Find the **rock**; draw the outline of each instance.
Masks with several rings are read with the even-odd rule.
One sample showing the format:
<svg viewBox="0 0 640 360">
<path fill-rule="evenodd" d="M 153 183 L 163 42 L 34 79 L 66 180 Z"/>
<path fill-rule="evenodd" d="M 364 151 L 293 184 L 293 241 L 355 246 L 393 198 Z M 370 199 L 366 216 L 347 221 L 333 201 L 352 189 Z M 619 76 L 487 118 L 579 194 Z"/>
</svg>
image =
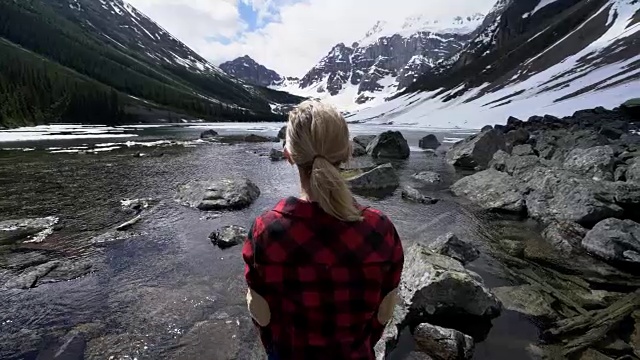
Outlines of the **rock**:
<svg viewBox="0 0 640 360">
<path fill-rule="evenodd" d="M 284 153 L 283 151 L 278 149 L 272 148 L 270 151 L 269 156 L 270 160 L 276 162 L 276 161 L 280 161 L 285 159 Z"/>
<path fill-rule="evenodd" d="M 52 216 L 49 217 L 8 220 L 0 221 L 0 245 L 7 244 L 12 244 L 18 242 L 41 242 L 48 236 L 53 233 L 55 225 L 59 222 L 59 218 Z"/>
<path fill-rule="evenodd" d="M 603 354 L 593 349 L 589 348 L 581 354 L 578 360 L 614 360 L 614 359 Z"/>
<path fill-rule="evenodd" d="M 637 120 L 640 120 L 640 98 L 636 98 L 628 100 L 621 105 L 621 110 L 625 112 L 625 114 L 626 114 Z"/>
<path fill-rule="evenodd" d="M 269 137 L 252 134 L 247 135 L 242 139 L 246 142 L 254 143 L 275 142 L 279 142 L 279 139 L 276 137 Z"/>
<path fill-rule="evenodd" d="M 212 128 L 201 133 L 200 136 L 201 139 L 206 139 L 216 137 L 218 136 L 218 133 L 214 130 Z"/>
<path fill-rule="evenodd" d="M 212 243 L 222 249 L 226 249 L 240 244 L 244 242 L 248 235 L 248 230 L 240 226 L 232 225 L 230 226 L 226 226 L 211 233 L 209 237 Z"/>
<path fill-rule="evenodd" d="M 218 181 L 193 181 L 178 187 L 178 201 L 184 205 L 194 207 L 204 211 L 215 210 L 238 210 L 249 206 L 260 196 L 260 189 L 251 181 L 247 179 L 225 179 Z"/>
<path fill-rule="evenodd" d="M 3 288 L 14 289 L 27 289 L 35 287 L 38 280 L 46 275 L 59 265 L 59 261 L 51 261 L 46 263 L 35 266 L 27 269 L 4 284 Z"/>
<path fill-rule="evenodd" d="M 435 360 L 432 357 L 422 352 L 415 351 L 411 351 L 404 359 L 405 360 Z M 376 358 L 376 360 L 386 360 L 383 358 Z"/>
<path fill-rule="evenodd" d="M 582 247 L 590 253 L 605 260 L 614 262 L 640 264 L 640 224 L 630 220 L 622 220 L 611 218 L 600 222 L 591 230 L 586 235 L 582 241 Z"/>
<path fill-rule="evenodd" d="M 470 137 L 456 144 L 447 152 L 446 159 L 448 163 L 457 167 L 473 169 L 479 168 L 482 169 L 487 168 L 494 154 L 499 150 L 506 150 L 505 136 L 500 132 L 496 130 L 490 130 Z"/>
<path fill-rule="evenodd" d="M 506 126 L 500 124 L 496 124 L 492 127 L 494 127 L 494 129 L 502 133 L 506 133 L 507 131 L 507 130 Z"/>
<path fill-rule="evenodd" d="M 430 134 L 426 136 L 419 140 L 419 147 L 422 149 L 432 149 L 434 150 L 438 148 L 441 144 L 438 140 L 436 136 L 432 134 Z"/>
<path fill-rule="evenodd" d="M 627 183 L 628 182 L 636 183 L 640 184 L 640 158 L 637 157 L 632 160 L 627 169 L 625 175 Z"/>
<path fill-rule="evenodd" d="M 620 356 L 624 356 L 625 354 L 629 354 L 633 353 L 633 349 L 630 344 L 627 343 L 619 338 L 615 337 L 609 337 L 609 338 L 598 344 L 597 347 L 600 350 L 605 353 Z"/>
<path fill-rule="evenodd" d="M 554 298 L 539 290 L 535 287 L 530 285 L 522 285 L 518 286 L 510 286 L 491 289 L 495 295 L 502 303 L 504 308 L 509 310 L 518 312 L 525 315 L 540 318 L 547 321 L 556 320 L 560 317 L 553 308 Z"/>
<path fill-rule="evenodd" d="M 621 136 L 625 134 L 625 132 L 619 129 L 617 129 L 613 127 L 605 125 L 604 125 L 599 129 L 599 134 L 600 134 L 607 137 L 607 138 L 615 140 L 615 139 L 619 139 Z"/>
<path fill-rule="evenodd" d="M 121 231 L 117 230 L 115 231 L 108 231 L 104 233 L 94 237 L 89 240 L 90 244 L 98 246 L 103 246 L 133 238 L 142 235 L 142 233 L 129 231 Z"/>
<path fill-rule="evenodd" d="M 58 265 L 44 276 L 38 279 L 37 284 L 38 285 L 45 283 L 50 283 L 63 281 L 67 281 L 79 278 L 88 274 L 93 270 L 93 265 L 89 259 L 64 259 L 62 260 L 58 260 Z"/>
<path fill-rule="evenodd" d="M 586 149 L 573 149 L 567 156 L 564 163 L 564 168 L 573 172 L 591 177 L 595 180 L 613 180 L 614 160 L 614 154 L 613 149 L 609 146 L 599 146 Z"/>
<path fill-rule="evenodd" d="M 407 141 L 399 131 L 387 131 L 377 136 L 366 148 L 368 154 L 375 158 L 407 159 L 410 155 L 410 150 Z"/>
<path fill-rule="evenodd" d="M 367 153 L 366 148 L 359 144 L 355 142 L 353 142 L 351 143 L 352 147 L 352 157 L 358 157 L 367 155 Z"/>
<path fill-rule="evenodd" d="M 508 153 L 502 150 L 498 150 L 493 156 L 492 159 L 489 164 L 489 168 L 491 168 L 495 169 L 499 171 L 506 171 L 506 164 L 507 160 L 511 157 Z"/>
<path fill-rule="evenodd" d="M 144 210 L 154 205 L 157 201 L 153 199 L 149 198 L 143 198 L 139 199 L 127 199 L 121 200 L 121 209 L 125 212 L 131 214 L 138 214 Z"/>
<path fill-rule="evenodd" d="M 509 175 L 518 176 L 522 174 L 529 171 L 537 166 L 541 166 L 541 159 L 534 155 L 528 155 L 524 156 L 511 156 L 505 160 L 505 170 Z"/>
<path fill-rule="evenodd" d="M 518 145 L 526 144 L 530 137 L 530 133 L 526 130 L 522 128 L 510 131 L 505 134 L 505 141 L 510 147 L 514 147 Z"/>
<path fill-rule="evenodd" d="M 515 257 L 520 258 L 524 257 L 525 245 L 522 241 L 504 239 L 500 241 L 500 245 L 503 250 L 509 255 Z"/>
<path fill-rule="evenodd" d="M 527 144 L 523 145 L 518 145 L 514 146 L 512 151 L 512 155 L 517 156 L 535 155 L 535 153 L 531 145 Z"/>
<path fill-rule="evenodd" d="M 614 181 L 626 181 L 626 178 L 627 166 L 619 166 L 615 169 L 614 174 Z"/>
<path fill-rule="evenodd" d="M 358 135 L 353 138 L 353 142 L 357 144 L 358 144 L 366 149 L 368 146 L 376 137 L 375 135 Z"/>
<path fill-rule="evenodd" d="M 453 258 L 459 261 L 464 265 L 478 259 L 480 254 L 479 250 L 472 244 L 461 240 L 453 233 L 448 233 L 439 237 L 433 242 L 428 245 L 428 248 L 436 253 Z"/>
<path fill-rule="evenodd" d="M 553 221 L 542 233 L 542 237 L 557 249 L 565 253 L 570 254 L 580 247 L 580 244 L 587 232 L 587 229 L 574 222 L 564 221 Z"/>
<path fill-rule="evenodd" d="M 124 231 L 135 225 L 137 223 L 142 219 L 142 215 L 138 215 L 133 218 L 121 224 L 116 227 L 116 230 L 120 231 Z"/>
<path fill-rule="evenodd" d="M 403 303 L 412 312 L 429 316 L 471 316 L 487 318 L 493 318 L 499 315 L 501 311 L 501 302 L 477 279 L 477 274 L 473 274 L 464 268 L 462 264 L 454 259 L 433 253 L 424 245 L 416 243 L 408 248 L 405 253 L 405 259 L 399 293 Z"/>
<path fill-rule="evenodd" d="M 277 135 L 277 138 L 283 140 L 287 139 L 286 138 L 287 127 L 285 124 L 279 131 Z"/>
<path fill-rule="evenodd" d="M 386 325 L 381 337 L 374 347 L 375 356 L 376 360 L 383 360 L 387 359 L 389 355 L 397 346 L 400 335 L 399 331 L 403 328 L 408 331 L 405 327 L 404 321 L 406 320 L 407 311 L 400 306 L 395 306 L 392 317 Z"/>
<path fill-rule="evenodd" d="M 39 352 L 37 360 L 43 359 L 60 360 L 83 360 L 87 343 L 85 334 L 75 330 L 71 330 L 58 342 L 54 346 L 46 348 Z"/>
<path fill-rule="evenodd" d="M 493 126 L 489 125 L 484 125 L 486 126 L 482 127 L 481 132 L 483 132 L 493 130 Z"/>
<path fill-rule="evenodd" d="M 429 197 L 422 194 L 416 189 L 409 186 L 404 186 L 401 192 L 401 198 L 420 203 L 427 204 L 435 204 L 440 200 L 433 198 Z"/>
<path fill-rule="evenodd" d="M 352 189 L 367 190 L 376 190 L 390 188 L 395 188 L 399 186 L 399 179 L 392 165 L 390 164 L 384 164 L 364 173 L 351 178 L 347 179 L 348 184 Z"/>
<path fill-rule="evenodd" d="M 470 337 L 456 330 L 444 328 L 426 323 L 421 323 L 415 329 L 413 335 L 417 349 L 427 354 L 436 360 L 453 360 L 472 359 L 474 348 L 474 340 Z"/>
<path fill-rule="evenodd" d="M 524 197 L 519 189 L 519 184 L 517 180 L 507 174 L 498 171 L 494 169 L 489 169 L 463 178 L 454 184 L 451 189 L 455 195 L 467 198 L 485 210 L 520 213 L 525 210 L 525 206 Z"/>
<path fill-rule="evenodd" d="M 412 175 L 413 178 L 420 181 L 427 183 L 440 183 L 442 180 L 440 174 L 439 174 L 435 172 L 428 171 L 424 171 Z"/>
<path fill-rule="evenodd" d="M 520 127 L 522 126 L 524 122 L 521 120 L 513 116 L 509 116 L 509 117 L 507 120 L 507 128 L 511 129 L 515 129 Z"/>
<path fill-rule="evenodd" d="M 632 319 L 634 322 L 633 329 L 632 333 L 630 337 L 630 344 L 634 349 L 636 356 L 640 357 L 640 310 L 637 310 L 632 313 Z"/>
</svg>

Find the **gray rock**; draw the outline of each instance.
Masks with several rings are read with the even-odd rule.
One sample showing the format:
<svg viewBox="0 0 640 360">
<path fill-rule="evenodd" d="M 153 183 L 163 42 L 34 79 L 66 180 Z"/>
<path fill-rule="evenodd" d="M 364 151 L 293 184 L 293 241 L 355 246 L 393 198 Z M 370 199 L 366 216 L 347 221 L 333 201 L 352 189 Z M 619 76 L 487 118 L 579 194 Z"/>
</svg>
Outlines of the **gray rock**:
<svg viewBox="0 0 640 360">
<path fill-rule="evenodd" d="M 525 145 L 518 145 L 514 146 L 512 151 L 512 155 L 517 156 L 535 155 L 535 153 L 532 146 L 528 144 L 523 144 Z"/>
<path fill-rule="evenodd" d="M 209 237 L 212 243 L 222 249 L 226 249 L 240 244 L 244 242 L 248 235 L 248 230 L 240 226 L 232 225 L 223 227 L 211 233 Z"/>
<path fill-rule="evenodd" d="M 637 310 L 632 313 L 632 318 L 634 322 L 634 328 L 630 337 L 630 345 L 635 349 L 634 352 L 636 356 L 640 356 L 640 310 Z"/>
<path fill-rule="evenodd" d="M 90 259 L 62 259 L 58 261 L 58 265 L 45 275 L 38 280 L 37 285 L 45 283 L 50 283 L 63 281 L 67 281 L 79 278 L 88 274 L 94 269 L 94 267 Z"/>
<path fill-rule="evenodd" d="M 603 135 L 610 139 L 614 139 L 612 140 L 619 139 L 622 135 L 626 134 L 621 130 L 610 126 L 604 125 L 600 128 L 599 134 Z"/>
<path fill-rule="evenodd" d="M 104 233 L 94 237 L 89 240 L 90 244 L 98 246 L 103 246 L 122 241 L 137 237 L 143 234 L 138 232 L 126 231 L 121 231 L 118 230 L 114 231 L 108 231 Z"/>
<path fill-rule="evenodd" d="M 456 360 L 471 359 L 474 351 L 474 339 L 456 330 L 444 328 L 426 323 L 421 323 L 415 329 L 413 335 L 417 349 L 427 354 L 437 360 Z"/>
<path fill-rule="evenodd" d="M 612 218 L 601 221 L 591 230 L 587 234 L 582 241 L 582 245 L 585 250 L 594 255 L 605 260 L 614 262 L 640 264 L 640 224 L 630 220 L 621 220 Z"/>
<path fill-rule="evenodd" d="M 428 248 L 436 253 L 453 258 L 459 261 L 464 265 L 473 261 L 479 258 L 480 252 L 474 245 L 468 242 L 460 240 L 454 233 L 448 233 L 439 237 L 433 242 L 428 245 Z"/>
<path fill-rule="evenodd" d="M 368 154 L 375 158 L 407 159 L 410 155 L 410 150 L 407 141 L 399 131 L 387 131 L 377 136 L 366 148 Z"/>
<path fill-rule="evenodd" d="M 353 142 L 351 143 L 352 147 L 352 157 L 358 157 L 362 156 L 367 155 L 367 153 L 366 148 L 359 144 L 355 142 Z"/>
<path fill-rule="evenodd" d="M 275 162 L 277 161 L 281 161 L 285 159 L 284 153 L 283 151 L 278 149 L 272 148 L 270 151 L 269 156 L 270 160 Z"/>
<path fill-rule="evenodd" d="M 499 150 L 506 150 L 505 136 L 497 130 L 490 130 L 470 137 L 456 144 L 447 152 L 446 159 L 449 164 L 463 168 L 475 169 L 477 168 L 486 169 L 494 154 Z"/>
<path fill-rule="evenodd" d="M 272 137 L 262 136 L 254 134 L 250 134 L 243 137 L 243 141 L 246 142 L 254 143 L 273 142 L 279 142 L 279 139 L 276 137 Z"/>
<path fill-rule="evenodd" d="M 614 150 L 609 146 L 599 146 L 586 149 L 573 149 L 567 156 L 564 163 L 564 168 L 573 172 L 591 177 L 595 180 L 613 180 L 614 160 Z"/>
<path fill-rule="evenodd" d="M 451 316 L 464 315 L 488 318 L 493 318 L 499 315 L 501 311 L 501 303 L 484 285 L 477 277 L 478 276 L 465 269 L 461 263 L 454 259 L 433 253 L 424 245 L 417 243 L 410 246 L 405 253 L 405 259 L 399 293 L 403 304 L 412 312 L 435 316 Z"/>
<path fill-rule="evenodd" d="M 507 160 L 511 157 L 507 152 L 502 150 L 498 150 L 493 156 L 492 159 L 489 164 L 489 168 L 491 168 L 495 169 L 499 171 L 506 171 L 506 166 Z"/>
<path fill-rule="evenodd" d="M 125 212 L 131 214 L 138 214 L 142 212 L 142 211 L 151 207 L 157 203 L 157 201 L 153 199 L 149 198 L 142 198 L 138 199 L 129 199 L 121 200 L 121 209 Z"/>
<path fill-rule="evenodd" d="M 224 179 L 219 181 L 193 181 L 183 185 L 179 186 L 178 191 L 177 200 L 184 205 L 198 208 L 198 209 L 207 211 L 212 210 L 238 210 L 249 206 L 260 196 L 260 189 L 251 181 L 247 179 Z"/>
<path fill-rule="evenodd" d="M 83 333 L 75 330 L 71 330 L 54 345 L 40 351 L 36 360 L 48 359 L 55 360 L 83 360 L 86 347 L 86 335 Z"/>
<path fill-rule="evenodd" d="M 358 144 L 366 149 L 368 146 L 376 137 L 375 135 L 358 135 L 353 138 L 353 142 L 357 144 Z"/>
<path fill-rule="evenodd" d="M 426 136 L 419 140 L 419 147 L 423 149 L 432 149 L 434 150 L 438 148 L 441 144 L 438 140 L 436 136 L 432 134 L 430 134 Z"/>
<path fill-rule="evenodd" d="M 481 132 L 483 132 L 493 130 L 493 126 L 491 125 L 484 125 L 486 126 L 482 127 Z"/>
<path fill-rule="evenodd" d="M 399 179 L 392 165 L 390 164 L 384 164 L 364 173 L 348 179 L 347 182 L 352 189 L 367 190 L 377 190 L 381 189 L 394 188 L 399 186 Z"/>
<path fill-rule="evenodd" d="M 286 138 L 287 127 L 285 124 L 279 131 L 277 135 L 277 138 L 283 140 L 287 139 Z"/>
<path fill-rule="evenodd" d="M 530 137 L 530 133 L 526 130 L 522 128 L 518 128 L 520 129 L 512 130 L 505 134 L 505 140 L 507 144 L 511 147 L 515 147 L 517 145 L 526 144 Z"/>
<path fill-rule="evenodd" d="M 628 167 L 625 175 L 626 175 L 626 180 L 629 182 L 636 183 L 640 184 L 640 158 L 635 157 L 631 162 Z"/>
<path fill-rule="evenodd" d="M 53 233 L 54 227 L 58 222 L 58 218 L 51 215 L 50 217 L 25 219 L 21 219 L 0 221 L 0 245 L 6 244 L 10 244 L 18 242 L 41 242 L 49 235 Z"/>
<path fill-rule="evenodd" d="M 550 243 L 555 248 L 567 254 L 570 254 L 580 247 L 580 244 L 587 232 L 587 229 L 574 222 L 564 221 L 553 221 L 542 233 L 542 237 Z"/>
<path fill-rule="evenodd" d="M 533 168 L 537 166 L 542 166 L 540 158 L 534 155 L 527 155 L 525 156 L 512 156 L 506 159 L 505 164 L 505 170 L 508 174 L 516 176 L 529 171 Z"/>
<path fill-rule="evenodd" d="M 37 281 L 45 276 L 60 264 L 58 261 L 51 261 L 49 262 L 32 267 L 25 270 L 20 274 L 14 277 L 4 284 L 3 288 L 14 289 L 27 289 L 31 288 L 36 287 Z"/>
<path fill-rule="evenodd" d="M 504 308 L 529 316 L 541 318 L 547 320 L 556 320 L 559 316 L 553 308 L 554 298 L 540 291 L 536 287 L 529 285 L 521 285 L 519 286 L 493 288 L 492 290 L 495 295 L 502 303 Z"/>
<path fill-rule="evenodd" d="M 578 359 L 579 360 L 614 360 L 614 358 L 609 357 L 598 351 L 590 348 L 589 348 L 583 352 Z"/>
<path fill-rule="evenodd" d="M 504 252 L 513 257 L 522 258 L 524 255 L 525 248 L 525 244 L 521 241 L 504 239 L 500 241 L 500 245 Z"/>
<path fill-rule="evenodd" d="M 401 193 L 401 198 L 420 203 L 427 204 L 435 204 L 440 200 L 438 199 L 432 198 L 424 195 L 418 190 L 409 186 L 403 186 Z"/>
<path fill-rule="evenodd" d="M 201 133 L 200 136 L 201 139 L 207 139 L 211 138 L 219 136 L 218 135 L 218 133 L 214 130 L 212 128 Z"/>
<path fill-rule="evenodd" d="M 524 197 L 519 189 L 519 184 L 517 180 L 509 175 L 498 171 L 494 169 L 489 169 L 464 178 L 455 183 L 451 188 L 455 195 L 467 198 L 485 210 L 513 212 L 520 213 L 524 211 L 525 207 Z"/>
<path fill-rule="evenodd" d="M 440 183 L 442 180 L 440 174 L 439 174 L 435 172 L 428 171 L 424 171 L 412 175 L 413 178 L 420 181 L 427 183 Z"/>
<path fill-rule="evenodd" d="M 626 181 L 626 178 L 627 166 L 617 166 L 614 172 L 614 181 Z"/>
</svg>

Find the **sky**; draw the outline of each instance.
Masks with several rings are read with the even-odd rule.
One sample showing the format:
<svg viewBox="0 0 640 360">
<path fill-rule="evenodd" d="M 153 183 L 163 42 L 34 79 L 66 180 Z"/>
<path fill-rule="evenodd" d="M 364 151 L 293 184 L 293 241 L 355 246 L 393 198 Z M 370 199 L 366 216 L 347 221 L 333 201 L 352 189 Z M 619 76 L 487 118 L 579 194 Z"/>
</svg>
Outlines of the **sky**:
<svg viewBox="0 0 640 360">
<path fill-rule="evenodd" d="M 243 55 L 248 55 L 261 64 L 285 76 L 301 77 L 307 72 L 338 43 L 343 42 L 348 45 L 360 39 L 379 20 L 397 22 L 410 16 L 421 15 L 431 19 L 447 19 L 458 15 L 465 16 L 478 12 L 486 14 L 496 0 L 126 0 L 187 45 L 216 65 Z"/>
</svg>

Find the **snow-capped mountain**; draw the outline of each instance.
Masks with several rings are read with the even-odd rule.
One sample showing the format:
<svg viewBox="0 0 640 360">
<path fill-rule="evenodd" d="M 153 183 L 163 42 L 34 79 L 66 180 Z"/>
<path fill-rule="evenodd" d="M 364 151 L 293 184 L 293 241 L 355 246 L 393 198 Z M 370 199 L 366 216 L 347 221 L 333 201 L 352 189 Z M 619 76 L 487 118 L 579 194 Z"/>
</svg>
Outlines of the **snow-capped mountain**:
<svg viewBox="0 0 640 360">
<path fill-rule="evenodd" d="M 231 61 L 224 62 L 218 67 L 225 72 L 237 78 L 252 84 L 262 86 L 270 86 L 282 84 L 286 79 L 273 70 L 269 69 L 253 60 L 252 58 L 247 55 L 237 58 Z"/>
<path fill-rule="evenodd" d="M 478 128 L 488 123 L 504 123 L 509 115 L 526 119 L 532 115 L 544 113 L 559 116 L 569 115 L 576 110 L 598 106 L 613 108 L 630 98 L 637 97 L 640 89 L 640 0 L 500 0 L 486 18 L 474 37 L 461 52 L 424 75 L 393 99 L 375 108 L 364 110 L 353 116 L 353 120 L 444 127 L 467 127 Z"/>
<path fill-rule="evenodd" d="M 413 16 L 397 24 L 379 21 L 358 41 L 349 46 L 344 43 L 337 44 L 299 82 L 277 86 L 278 89 L 302 96 L 326 99 L 343 109 L 350 110 L 366 107 L 383 102 L 386 97 L 407 87 L 421 74 L 430 69 L 438 62 L 448 58 L 461 50 L 473 37 L 474 31 L 482 22 L 484 17 L 481 13 L 468 16 L 433 20 L 423 16 Z"/>
</svg>

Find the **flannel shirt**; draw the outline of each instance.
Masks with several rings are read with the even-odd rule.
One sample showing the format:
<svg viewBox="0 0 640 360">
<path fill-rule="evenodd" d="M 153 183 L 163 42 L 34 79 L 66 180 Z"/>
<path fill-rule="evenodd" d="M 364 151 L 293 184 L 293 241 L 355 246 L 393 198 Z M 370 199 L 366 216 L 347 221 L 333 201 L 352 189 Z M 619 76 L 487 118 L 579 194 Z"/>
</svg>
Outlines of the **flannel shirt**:
<svg viewBox="0 0 640 360">
<path fill-rule="evenodd" d="M 345 359 L 375 359 L 373 348 L 382 335 L 385 326 L 377 320 L 378 309 L 385 296 L 398 287 L 404 259 L 402 245 L 394 225 L 383 213 L 374 209 L 361 207 L 364 220 L 360 222 L 343 222 L 327 214 L 315 203 L 291 197 L 279 202 L 275 208 L 259 216 L 252 225 L 242 251 L 245 264 L 245 276 L 248 286 L 267 301 L 271 314 L 270 323 L 263 328 L 254 321 L 260 332 L 261 340 L 267 351 L 274 351 L 282 360 Z"/>
</svg>

